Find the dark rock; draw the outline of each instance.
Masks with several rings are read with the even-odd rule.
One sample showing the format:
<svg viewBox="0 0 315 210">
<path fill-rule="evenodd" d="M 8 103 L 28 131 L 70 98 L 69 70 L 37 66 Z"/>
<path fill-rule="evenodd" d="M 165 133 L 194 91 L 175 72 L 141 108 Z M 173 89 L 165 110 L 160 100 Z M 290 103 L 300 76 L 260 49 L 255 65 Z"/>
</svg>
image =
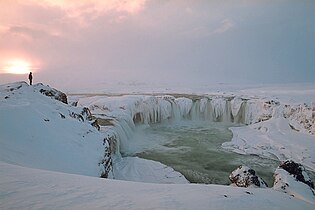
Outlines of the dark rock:
<svg viewBox="0 0 315 210">
<path fill-rule="evenodd" d="M 112 170 L 112 154 L 113 152 L 112 147 L 113 137 L 109 137 L 109 136 L 105 138 L 104 137 L 103 144 L 105 147 L 104 156 L 100 163 L 98 164 L 103 165 L 104 169 L 102 172 L 100 177 L 103 178 L 108 178 L 110 173 Z"/>
<path fill-rule="evenodd" d="M 53 98 L 62 102 L 66 104 L 68 104 L 67 99 L 67 98 L 66 94 L 53 88 L 51 88 L 47 86 L 42 86 L 42 88 L 38 91 L 41 93 L 49 97 Z M 43 84 L 38 84 L 41 85 Z"/>
<path fill-rule="evenodd" d="M 92 121 L 94 119 L 90 111 L 87 107 L 85 107 L 80 111 L 79 107 L 78 110 L 79 114 L 75 112 L 69 112 L 69 115 L 70 117 L 78 119 L 80 121 L 84 122 L 85 120 L 90 121 Z M 97 127 L 98 123 L 94 121 L 90 124 L 95 127 L 99 130 L 98 125 Z"/>
<path fill-rule="evenodd" d="M 77 107 L 78 103 L 78 101 L 75 101 L 74 103 L 73 101 L 71 105 Z"/>
<path fill-rule="evenodd" d="M 85 117 L 86 120 L 91 121 L 93 119 L 92 115 L 90 111 L 87 107 L 84 107 L 81 112 L 81 115 Z"/>
<path fill-rule="evenodd" d="M 304 167 L 300 164 L 296 163 L 295 162 L 291 160 L 287 160 L 287 161 L 281 163 L 279 167 L 285 170 L 291 175 L 298 181 L 302 182 L 306 184 L 312 188 L 314 189 L 314 184 L 310 178 L 308 176 L 306 172 Z"/>
<path fill-rule="evenodd" d="M 80 114 L 78 114 L 74 112 L 70 112 L 69 115 L 70 117 L 78 119 L 80 121 L 84 122 L 84 119 L 82 115 Z"/>
<path fill-rule="evenodd" d="M 275 170 L 274 177 L 274 183 L 272 188 L 277 191 L 279 191 L 287 194 L 294 197 L 294 196 L 306 201 L 310 203 L 314 203 L 314 189 L 312 189 L 313 184 L 308 185 L 307 183 L 311 182 L 312 184 L 311 180 L 307 174 L 306 171 L 303 171 L 304 167 L 303 167 L 299 164 L 295 163 L 292 161 L 285 161 Z M 302 175 L 306 181 L 306 183 L 298 180 L 296 177 L 300 177 Z M 299 174 L 301 175 L 295 175 L 295 173 Z"/>
<path fill-rule="evenodd" d="M 100 124 L 99 126 L 98 121 L 97 119 L 95 120 L 93 120 L 95 121 L 90 124 L 97 129 L 99 132 L 100 128 Z"/>
<path fill-rule="evenodd" d="M 264 188 L 268 187 L 267 183 L 261 178 L 257 176 L 254 170 L 246 166 L 239 166 L 237 169 L 232 172 L 229 176 L 230 181 L 239 187 L 249 187 L 251 186 Z"/>
</svg>

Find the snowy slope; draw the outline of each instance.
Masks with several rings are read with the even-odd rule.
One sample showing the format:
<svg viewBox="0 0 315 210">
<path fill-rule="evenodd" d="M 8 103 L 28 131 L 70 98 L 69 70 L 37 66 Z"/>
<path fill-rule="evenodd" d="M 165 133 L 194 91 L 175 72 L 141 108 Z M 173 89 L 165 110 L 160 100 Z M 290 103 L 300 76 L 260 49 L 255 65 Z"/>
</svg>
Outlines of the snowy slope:
<svg viewBox="0 0 315 210">
<path fill-rule="evenodd" d="M 260 209 L 273 210 L 284 209 L 288 210 L 305 209 L 313 209 L 314 205 L 303 201 L 284 193 L 275 191 L 271 189 L 251 188 L 243 188 L 215 185 L 204 185 L 188 184 L 172 185 L 139 183 L 104 179 L 39 170 L 16 166 L 0 162 L 0 209 L 112 209 L 127 210 L 138 209 L 182 209 L 224 209 Z"/>
<path fill-rule="evenodd" d="M 105 147 L 103 144 L 102 134 L 99 132 L 87 122 L 69 116 L 74 113 L 80 113 L 81 108 L 72 107 L 59 101 L 43 95 L 40 90 L 50 88 L 41 84 L 30 86 L 23 82 L 0 86 L 0 160 L 5 162 L 30 167 L 77 174 L 96 176 L 100 176 L 103 169 L 97 164 L 103 159 Z"/>
</svg>

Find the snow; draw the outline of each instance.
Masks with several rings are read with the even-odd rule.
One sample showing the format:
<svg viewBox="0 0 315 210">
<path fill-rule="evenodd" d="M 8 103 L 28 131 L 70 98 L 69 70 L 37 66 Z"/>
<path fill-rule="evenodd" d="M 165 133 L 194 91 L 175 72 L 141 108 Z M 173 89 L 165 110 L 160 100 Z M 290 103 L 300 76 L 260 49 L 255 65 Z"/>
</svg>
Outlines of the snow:
<svg viewBox="0 0 315 210">
<path fill-rule="evenodd" d="M 207 87 L 196 89 L 180 89 L 185 93 L 178 97 L 165 94 L 104 96 L 106 95 L 83 95 L 74 97 L 80 107 L 73 107 L 41 94 L 40 89 L 48 87 L 39 84 L 30 86 L 23 82 L 0 85 L 0 209 L 151 209 L 298 209 L 313 209 L 315 197 L 306 190 L 310 190 L 285 177 L 291 188 L 285 193 L 278 191 L 281 187 L 262 189 L 250 189 L 227 186 L 187 184 L 187 180 L 179 173 L 160 163 L 133 157 L 121 157 L 120 153 L 127 145 L 137 123 L 146 125 L 151 123 L 187 119 L 194 120 L 233 121 L 247 125 L 242 127 L 230 128 L 233 133 L 233 139 L 223 144 L 223 148 L 242 154 L 252 154 L 280 160 L 291 159 L 314 171 L 314 121 L 313 117 L 314 93 L 313 87 L 309 85 L 294 86 L 237 88 L 228 92 L 229 88 L 223 90 Z M 116 153 L 113 157 L 113 178 L 130 181 L 122 181 L 96 178 L 101 175 L 103 169 L 101 164 L 107 144 L 103 145 L 104 137 L 112 137 L 115 141 L 113 147 Z M 89 107 L 94 116 L 108 120 L 113 124 L 101 126 L 101 132 L 91 126 L 88 121 L 75 118 L 70 113 L 80 113 L 84 106 Z M 178 89 L 165 89 L 164 93 L 178 93 Z M 277 171 L 280 177 L 284 177 L 285 173 Z M 139 93 L 136 86 L 132 91 Z M 151 182 L 146 184 L 132 181 Z M 187 95 L 196 93 L 200 95 Z"/>
<path fill-rule="evenodd" d="M 263 179 L 256 175 L 256 172 L 252 169 L 247 166 L 242 165 L 238 167 L 238 168 L 231 172 L 231 173 L 229 176 L 230 181 L 234 184 L 231 185 L 235 185 L 241 187 L 247 187 L 251 188 L 255 187 L 266 188 L 268 187 L 266 183 Z"/>
<path fill-rule="evenodd" d="M 134 181 L 151 183 L 172 184 L 187 184 L 189 183 L 184 176 L 170 167 L 155 161 L 149 160 L 144 159 L 136 157 L 125 157 L 115 164 L 114 163 L 113 172 L 115 179 L 121 180 Z"/>
<path fill-rule="evenodd" d="M 204 209 L 264 209 L 268 210 L 273 209 L 313 209 L 314 205 L 284 193 L 269 189 L 252 189 L 226 186 L 214 185 L 180 184 L 153 184 L 134 182 L 121 181 L 69 174 L 22 167 L 0 162 L 0 209 L 112 209 L 127 210 L 138 209 Z"/>
<path fill-rule="evenodd" d="M 69 116 L 73 112 L 79 113 L 79 109 L 68 105 L 39 93 L 42 85 L 29 86 L 24 82 L 0 86 L 0 160 L 10 163 L 35 168 L 45 169 L 70 173 L 94 176 L 100 176 L 102 169 L 98 164 L 104 154 L 103 138 L 99 132 L 87 122 L 83 122 Z"/>
<path fill-rule="evenodd" d="M 273 187 L 273 189 L 279 191 L 284 192 L 290 195 L 291 196 L 295 197 L 311 204 L 314 203 L 314 193 L 312 189 L 307 185 L 301 182 L 297 182 L 294 177 L 289 174 L 288 172 L 283 169 L 279 168 L 277 168 L 274 175 L 275 179 L 275 183 Z"/>
<path fill-rule="evenodd" d="M 243 127 L 236 127 L 230 128 L 234 134 L 231 142 L 223 143 L 222 147 L 241 154 L 255 154 L 264 157 L 282 160 L 291 159 L 306 166 L 310 170 L 314 170 L 315 166 L 314 159 L 314 136 L 292 130 L 289 126 L 288 120 L 281 117 L 273 118 L 269 120 Z"/>
</svg>

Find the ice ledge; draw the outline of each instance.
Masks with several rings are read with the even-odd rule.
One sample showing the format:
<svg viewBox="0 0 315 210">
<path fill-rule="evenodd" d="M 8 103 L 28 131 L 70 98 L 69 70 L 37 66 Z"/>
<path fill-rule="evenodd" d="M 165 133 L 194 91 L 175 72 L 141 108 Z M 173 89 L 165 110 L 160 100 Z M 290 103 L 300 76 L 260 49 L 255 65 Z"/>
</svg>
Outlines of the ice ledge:
<svg viewBox="0 0 315 210">
<path fill-rule="evenodd" d="M 149 183 L 172 184 L 186 184 L 190 182 L 180 173 L 174 170 L 174 169 L 156 161 L 148 160 L 137 157 L 123 157 L 118 162 L 113 164 L 113 172 L 115 179 L 121 180 L 141 182 Z"/>
<path fill-rule="evenodd" d="M 314 159 L 314 136 L 292 130 L 289 125 L 289 120 L 282 117 L 273 117 L 272 119 L 243 127 L 234 127 L 229 129 L 234 133 L 231 142 L 226 142 L 222 144 L 222 148 L 241 154 L 253 154 L 268 158 L 275 159 L 282 161 L 289 159 L 291 159 L 298 163 L 302 164 L 308 169 L 314 171 L 315 166 Z"/>
</svg>

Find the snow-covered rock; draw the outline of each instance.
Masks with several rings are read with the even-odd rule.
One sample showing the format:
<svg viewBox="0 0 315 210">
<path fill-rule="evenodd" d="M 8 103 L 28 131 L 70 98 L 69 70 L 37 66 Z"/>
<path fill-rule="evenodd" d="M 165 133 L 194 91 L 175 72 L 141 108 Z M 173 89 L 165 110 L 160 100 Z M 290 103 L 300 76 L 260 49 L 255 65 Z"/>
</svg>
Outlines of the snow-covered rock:
<svg viewBox="0 0 315 210">
<path fill-rule="evenodd" d="M 36 90 L 45 95 L 60 101 L 66 104 L 68 104 L 67 95 L 64 93 L 60 91 L 55 89 L 48 86 L 43 85 L 42 83 L 39 83 L 34 85 L 34 90 Z"/>
<path fill-rule="evenodd" d="M 274 182 L 273 189 L 279 191 L 289 194 L 289 195 L 300 199 L 312 204 L 314 204 L 314 186 L 312 181 L 308 175 L 307 174 L 303 166 L 292 161 L 285 161 L 277 168 L 274 174 Z"/>
<path fill-rule="evenodd" d="M 230 181 L 234 184 L 239 187 L 254 187 L 267 188 L 268 186 L 266 182 L 263 179 L 256 175 L 256 172 L 252 169 L 246 166 L 242 165 L 243 166 L 240 166 L 232 172 L 231 173 L 229 176 Z"/>
<path fill-rule="evenodd" d="M 286 171 L 292 176 L 296 179 L 296 181 L 302 182 L 307 185 L 313 189 L 314 189 L 314 184 L 313 182 L 307 173 L 305 169 L 301 164 L 295 163 L 295 162 L 291 160 L 287 160 L 287 161 L 282 162 L 279 167 L 280 168 L 284 169 Z"/>
<path fill-rule="evenodd" d="M 304 103 L 303 104 L 293 105 L 289 105 L 289 104 L 284 106 L 283 114 L 285 118 L 288 118 L 290 122 L 290 127 L 295 130 L 298 131 L 312 134 L 313 136 L 315 133 L 315 103 L 312 103 L 312 107 Z"/>
</svg>

